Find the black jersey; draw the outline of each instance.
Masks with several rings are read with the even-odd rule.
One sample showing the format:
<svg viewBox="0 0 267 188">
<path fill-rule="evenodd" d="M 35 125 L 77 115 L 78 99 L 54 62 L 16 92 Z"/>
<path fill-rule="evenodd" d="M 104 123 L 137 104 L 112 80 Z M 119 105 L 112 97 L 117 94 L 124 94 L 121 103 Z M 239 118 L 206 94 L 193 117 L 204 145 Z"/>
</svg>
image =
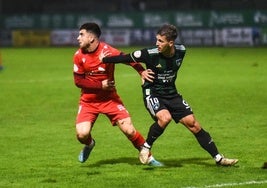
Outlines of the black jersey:
<svg viewBox="0 0 267 188">
<path fill-rule="evenodd" d="M 175 54 L 171 57 L 166 57 L 159 53 L 157 47 L 149 48 L 143 48 L 145 49 L 135 51 L 130 54 L 122 56 L 105 57 L 103 60 L 104 63 L 113 63 L 130 62 L 134 61 L 137 62 L 141 62 L 145 64 L 147 69 L 151 69 L 155 74 L 154 76 L 155 78 L 153 82 L 145 81 L 143 88 L 144 95 L 152 95 L 160 97 L 169 98 L 177 96 L 178 94 L 175 83 L 177 76 L 178 71 L 182 63 L 183 59 L 185 55 L 185 46 L 176 44 L 175 47 Z"/>
<path fill-rule="evenodd" d="M 159 53 L 157 47 L 151 48 L 146 48 L 139 51 L 136 51 L 131 54 L 132 60 L 145 63 L 147 69 L 151 69 L 155 74 L 154 82 L 145 81 L 143 88 L 144 95 L 152 95 L 160 97 L 169 98 L 179 95 L 178 94 L 175 83 L 177 76 L 178 71 L 182 63 L 183 59 L 185 55 L 185 47 L 182 45 L 175 45 L 175 52 L 174 56 L 170 57 L 166 57 Z"/>
</svg>

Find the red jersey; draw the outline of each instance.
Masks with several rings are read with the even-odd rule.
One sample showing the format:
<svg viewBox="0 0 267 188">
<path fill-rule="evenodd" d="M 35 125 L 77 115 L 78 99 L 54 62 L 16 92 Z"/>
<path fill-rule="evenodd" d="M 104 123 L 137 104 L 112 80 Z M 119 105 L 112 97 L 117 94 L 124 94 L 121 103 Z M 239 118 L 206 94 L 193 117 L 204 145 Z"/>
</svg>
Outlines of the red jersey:
<svg viewBox="0 0 267 188">
<path fill-rule="evenodd" d="M 111 80 L 109 81 L 114 81 L 114 74 L 115 64 L 110 63 L 103 63 L 99 61 L 99 56 L 101 52 L 106 50 L 110 52 L 112 56 L 121 54 L 122 52 L 118 50 L 103 42 L 100 42 L 98 48 L 93 52 L 84 52 L 80 49 L 76 52 L 73 59 L 74 63 L 74 70 L 73 68 L 74 74 L 75 84 L 81 88 L 81 100 L 90 102 L 94 102 L 104 101 L 120 97 L 117 95 L 116 88 L 112 91 L 107 91 L 102 89 L 102 81 L 106 79 Z M 138 63 L 130 63 L 130 65 L 134 67 L 140 74 L 145 69 Z M 80 84 L 76 82 L 79 82 L 75 78 L 75 74 L 78 74 L 79 76 L 83 76 L 83 79 L 86 79 L 86 83 Z"/>
</svg>

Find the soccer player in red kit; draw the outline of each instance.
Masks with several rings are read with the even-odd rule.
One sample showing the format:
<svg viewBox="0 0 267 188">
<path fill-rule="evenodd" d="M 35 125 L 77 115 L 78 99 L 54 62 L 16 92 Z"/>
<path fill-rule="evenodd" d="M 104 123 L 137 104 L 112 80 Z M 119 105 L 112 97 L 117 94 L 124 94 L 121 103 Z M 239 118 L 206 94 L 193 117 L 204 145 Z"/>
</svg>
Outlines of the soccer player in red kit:
<svg viewBox="0 0 267 188">
<path fill-rule="evenodd" d="M 85 23 L 80 27 L 78 39 L 80 48 L 75 54 L 73 59 L 74 61 L 74 81 L 76 86 L 81 89 L 81 94 L 79 104 L 79 108 L 76 120 L 76 132 L 77 138 L 81 144 L 85 144 L 78 157 L 79 161 L 83 163 L 87 160 L 95 144 L 95 140 L 92 138 L 91 131 L 99 114 L 105 114 L 109 119 L 113 126 L 117 125 L 120 129 L 132 143 L 135 148 L 140 151 L 141 147 L 145 142 L 144 138 L 135 128 L 132 123 L 131 118 L 127 110 L 124 106 L 122 101 L 116 91 L 114 77 L 114 64 L 105 64 L 99 61 L 99 54 L 103 51 L 107 50 L 113 55 L 120 55 L 122 52 L 99 40 L 101 33 L 99 26 L 95 23 Z M 144 69 L 140 63 L 133 62 L 126 64 L 133 67 L 143 78 L 148 80 L 151 79 L 151 75 Z M 153 166 L 161 166 L 162 164 L 154 159 L 152 155 L 150 155 L 149 164 Z"/>
</svg>

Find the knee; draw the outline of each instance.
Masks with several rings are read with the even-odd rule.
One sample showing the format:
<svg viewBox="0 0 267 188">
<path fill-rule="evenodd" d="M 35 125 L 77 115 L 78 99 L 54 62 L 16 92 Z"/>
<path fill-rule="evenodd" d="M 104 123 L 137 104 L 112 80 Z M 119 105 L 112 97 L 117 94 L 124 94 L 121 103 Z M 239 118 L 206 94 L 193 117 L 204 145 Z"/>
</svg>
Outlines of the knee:
<svg viewBox="0 0 267 188">
<path fill-rule="evenodd" d="M 136 130 L 132 127 L 128 127 L 127 129 L 123 130 L 122 131 L 124 135 L 128 138 L 129 138 L 129 139 L 134 137 L 136 133 Z"/>
<path fill-rule="evenodd" d="M 200 126 L 198 122 L 194 119 L 188 122 L 188 127 L 196 131 L 197 133 L 199 129 L 200 131 Z"/>
<path fill-rule="evenodd" d="M 131 119 L 127 118 L 125 119 L 123 119 L 118 121 L 118 125 L 121 131 L 129 138 L 133 137 L 134 135 L 135 137 L 136 130 L 133 125 L 131 121 Z"/>
<path fill-rule="evenodd" d="M 158 122 L 158 123 L 160 126 L 164 126 L 165 127 L 166 126 L 171 122 L 172 118 L 171 114 L 166 112 L 165 112 L 163 113 L 162 113 L 157 116 Z"/>
<path fill-rule="evenodd" d="M 198 122 L 196 121 L 193 122 L 195 123 L 191 124 L 193 125 L 189 127 L 190 131 L 195 134 L 199 132 L 201 129 L 201 128 Z"/>
<path fill-rule="evenodd" d="M 76 136 L 78 140 L 82 140 L 86 138 L 87 136 L 88 135 L 82 132 L 78 132 L 77 131 Z"/>
<path fill-rule="evenodd" d="M 77 140 L 84 144 L 86 141 L 87 143 L 87 141 L 90 136 L 90 129 L 81 129 L 77 128 L 76 131 L 76 136 Z"/>
<path fill-rule="evenodd" d="M 130 129 L 126 131 L 125 134 L 128 138 L 131 138 L 135 136 L 136 132 L 136 130 L 134 129 Z"/>
<path fill-rule="evenodd" d="M 201 129 L 201 127 L 199 123 L 194 117 L 195 116 L 189 116 L 184 118 L 183 118 L 181 122 L 183 124 L 193 133 L 195 134 L 196 133 L 200 131 Z"/>
<path fill-rule="evenodd" d="M 76 138 L 82 143 L 83 143 L 87 142 L 89 137 L 90 137 L 91 126 L 92 126 L 90 122 L 84 122 L 82 123 L 76 124 Z"/>
</svg>

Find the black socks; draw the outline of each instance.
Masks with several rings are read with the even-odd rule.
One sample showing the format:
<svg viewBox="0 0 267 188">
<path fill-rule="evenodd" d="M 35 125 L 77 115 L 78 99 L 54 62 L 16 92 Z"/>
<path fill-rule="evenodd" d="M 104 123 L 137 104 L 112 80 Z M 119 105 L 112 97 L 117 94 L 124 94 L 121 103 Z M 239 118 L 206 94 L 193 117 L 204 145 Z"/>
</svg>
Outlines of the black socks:
<svg viewBox="0 0 267 188">
<path fill-rule="evenodd" d="M 148 135 L 146 141 L 147 144 L 151 147 L 156 139 L 163 133 L 165 129 L 161 128 L 156 121 L 154 124 L 152 124 L 149 130 Z"/>
<path fill-rule="evenodd" d="M 213 158 L 219 153 L 217 148 L 210 135 L 210 134 L 203 129 L 201 129 L 197 134 L 196 132 L 195 136 L 197 140 L 203 149 L 205 149 Z"/>
<path fill-rule="evenodd" d="M 207 132 L 203 129 L 202 129 L 197 133 L 196 132 L 195 136 L 197 140 L 201 147 L 207 151 L 213 158 L 218 154 L 219 154 L 218 150 L 209 133 Z M 151 147 L 158 137 L 163 133 L 165 129 L 164 129 L 159 126 L 157 122 L 153 123 L 150 128 L 147 136 L 146 143 Z"/>
</svg>

